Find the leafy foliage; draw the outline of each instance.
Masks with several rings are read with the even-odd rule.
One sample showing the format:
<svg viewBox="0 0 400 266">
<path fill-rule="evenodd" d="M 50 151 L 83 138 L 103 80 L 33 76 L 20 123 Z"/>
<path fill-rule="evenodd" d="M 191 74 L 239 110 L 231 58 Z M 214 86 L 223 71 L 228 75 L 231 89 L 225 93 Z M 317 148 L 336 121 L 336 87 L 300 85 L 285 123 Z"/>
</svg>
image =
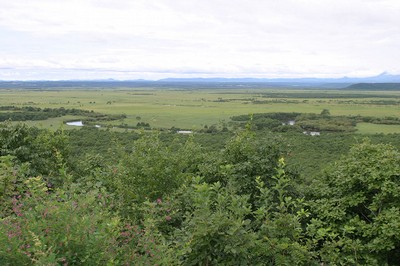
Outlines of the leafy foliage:
<svg viewBox="0 0 400 266">
<path fill-rule="evenodd" d="M 325 260 L 340 263 L 350 263 L 373 264 L 383 263 L 392 264 L 399 261 L 400 238 L 397 230 L 400 224 L 399 214 L 400 198 L 400 153 L 391 146 L 382 144 L 371 144 L 368 140 L 351 148 L 350 153 L 336 164 L 314 185 L 315 191 L 315 199 L 310 203 L 315 217 L 311 222 L 309 226 L 310 235 L 314 237 L 314 241 L 319 240 L 318 245 L 321 250 L 321 257 Z M 337 256 L 338 251 L 341 255 Z"/>
<path fill-rule="evenodd" d="M 23 124 L 18 124 L 14 127 L 11 123 L 8 122 L 0 124 L 0 156 L 13 156 L 18 164 L 29 163 L 29 171 L 27 174 L 34 176 L 41 175 L 45 176 L 50 185 L 60 184 L 64 181 L 62 174 L 59 170 L 64 166 L 65 166 L 69 151 L 68 144 L 68 139 L 62 130 L 53 131 L 45 130 L 40 130 L 36 128 L 27 126 Z"/>
<path fill-rule="evenodd" d="M 197 167 L 202 161 L 202 156 L 200 152 L 200 148 L 190 140 L 184 144 L 180 144 L 168 146 L 161 142 L 156 133 L 144 136 L 134 143 L 132 151 L 122 152 L 118 156 L 118 163 L 110 169 L 111 173 L 106 180 L 111 190 L 114 191 L 120 202 L 125 209 L 124 213 L 129 215 L 134 203 L 140 203 L 148 200 L 152 201 L 172 193 L 193 173 L 198 172 Z"/>
<path fill-rule="evenodd" d="M 269 134 L 257 135 L 251 130 L 252 124 L 229 140 L 222 150 L 203 149 L 192 137 L 169 138 L 158 133 L 147 133 L 119 135 L 104 131 L 98 135 L 101 142 L 112 139 L 103 154 L 90 152 L 72 161 L 67 137 L 62 131 L 52 132 L 6 123 L 0 126 L 1 147 L 0 162 L 0 265 L 201 265 L 398 265 L 400 249 L 400 175 L 400 153 L 393 146 L 365 141 L 354 146 L 349 153 L 322 173 L 315 173 L 312 179 L 301 178 L 285 161 L 288 145 L 282 137 Z M 293 134 L 295 140 L 301 140 L 295 153 L 311 143 Z M 84 129 L 91 136 L 100 131 Z M 349 143 L 349 138 L 345 137 L 337 143 Z M 322 143 L 315 139 L 315 146 Z"/>
</svg>

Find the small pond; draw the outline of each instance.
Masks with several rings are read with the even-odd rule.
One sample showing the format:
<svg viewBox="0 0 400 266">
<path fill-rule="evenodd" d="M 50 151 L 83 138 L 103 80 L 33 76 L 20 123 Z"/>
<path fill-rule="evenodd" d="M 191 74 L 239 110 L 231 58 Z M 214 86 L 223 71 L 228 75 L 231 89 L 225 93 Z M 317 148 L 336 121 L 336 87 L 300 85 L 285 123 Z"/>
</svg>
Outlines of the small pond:
<svg viewBox="0 0 400 266">
<path fill-rule="evenodd" d="M 74 126 L 81 126 L 79 127 L 84 126 L 83 122 L 81 121 L 72 121 L 70 122 L 66 122 L 67 125 Z"/>
<path fill-rule="evenodd" d="M 82 121 L 73 121 L 69 122 L 66 122 L 66 124 L 72 126 L 76 126 L 80 127 L 85 126 Z M 95 125 L 96 128 L 101 128 L 101 126 L 99 125 Z"/>
</svg>

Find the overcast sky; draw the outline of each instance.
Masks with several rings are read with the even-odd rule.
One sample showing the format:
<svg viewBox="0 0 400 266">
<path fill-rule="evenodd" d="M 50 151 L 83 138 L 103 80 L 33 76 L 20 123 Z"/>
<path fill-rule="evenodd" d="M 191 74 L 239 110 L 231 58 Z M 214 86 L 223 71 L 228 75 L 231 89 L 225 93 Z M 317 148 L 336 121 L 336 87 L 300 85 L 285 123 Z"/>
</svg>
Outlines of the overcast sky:
<svg viewBox="0 0 400 266">
<path fill-rule="evenodd" d="M 105 78 L 124 79 L 156 79 L 168 77 L 330 77 L 355 76 L 373 76 L 385 71 L 394 74 L 400 74 L 400 0 L 395 0 L 0 0 L 0 80 L 59 79 L 101 79 Z"/>
</svg>

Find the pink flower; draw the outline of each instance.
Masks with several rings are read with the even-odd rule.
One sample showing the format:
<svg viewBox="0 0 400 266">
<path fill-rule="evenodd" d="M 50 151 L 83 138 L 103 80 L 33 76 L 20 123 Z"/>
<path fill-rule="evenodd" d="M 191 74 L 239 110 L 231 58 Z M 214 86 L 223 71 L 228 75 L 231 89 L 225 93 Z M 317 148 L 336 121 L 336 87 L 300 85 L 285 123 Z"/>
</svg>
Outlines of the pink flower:
<svg viewBox="0 0 400 266">
<path fill-rule="evenodd" d="M 172 219 L 171 216 L 167 216 L 164 218 L 168 221 L 170 221 Z"/>
<path fill-rule="evenodd" d="M 162 202 L 161 198 L 157 198 L 157 204 L 161 204 Z"/>
</svg>

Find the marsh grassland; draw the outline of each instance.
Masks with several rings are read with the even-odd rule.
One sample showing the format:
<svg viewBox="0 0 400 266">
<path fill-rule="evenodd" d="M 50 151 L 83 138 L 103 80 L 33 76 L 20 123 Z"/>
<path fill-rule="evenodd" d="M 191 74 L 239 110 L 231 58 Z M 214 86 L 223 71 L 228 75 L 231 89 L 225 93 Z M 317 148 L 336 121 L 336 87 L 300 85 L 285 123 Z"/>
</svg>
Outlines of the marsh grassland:
<svg viewBox="0 0 400 266">
<path fill-rule="evenodd" d="M 169 128 L 173 127 L 196 130 L 202 128 L 206 125 L 218 125 L 228 122 L 231 116 L 260 113 L 283 112 L 314 113 L 318 114 L 324 109 L 328 109 L 331 115 L 345 116 L 352 115 L 368 116 L 381 118 L 386 117 L 398 117 L 400 113 L 400 92 L 393 91 L 389 92 L 371 92 L 328 90 L 323 91 L 319 90 L 252 89 L 220 89 L 216 90 L 208 89 L 153 89 L 149 88 L 137 89 L 127 89 L 122 88 L 111 90 L 107 89 L 39 90 L 0 90 L 0 106 L 6 106 L 52 108 L 81 109 L 112 115 L 125 114 L 125 118 L 107 122 L 108 126 L 125 125 L 135 125 L 139 122 L 147 123 L 153 128 Z M 365 133 L 391 133 L 400 132 L 400 127 L 396 125 L 379 126 L 366 123 L 357 125 L 358 132 Z M 57 128 L 66 121 L 83 118 L 79 116 L 64 116 L 38 121 L 25 121 L 29 124 L 47 128 Z M 63 125 L 67 128 L 71 127 Z"/>
</svg>

